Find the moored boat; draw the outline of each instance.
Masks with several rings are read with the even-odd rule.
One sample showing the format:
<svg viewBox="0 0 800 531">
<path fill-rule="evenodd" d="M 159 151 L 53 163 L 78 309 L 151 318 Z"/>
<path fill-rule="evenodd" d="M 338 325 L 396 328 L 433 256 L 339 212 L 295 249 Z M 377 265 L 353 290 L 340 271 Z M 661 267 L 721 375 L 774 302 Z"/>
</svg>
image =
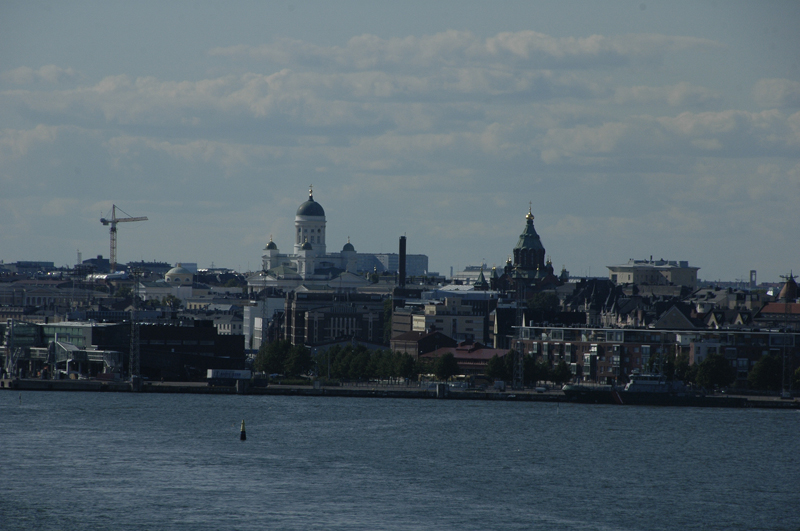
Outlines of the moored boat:
<svg viewBox="0 0 800 531">
<path fill-rule="evenodd" d="M 707 397 L 703 393 L 692 390 L 679 381 L 668 381 L 664 375 L 651 373 L 637 373 L 631 374 L 631 378 L 624 388 L 613 386 L 591 386 L 575 384 L 567 384 L 562 389 L 567 399 L 574 402 L 589 403 L 627 405 L 699 406 L 704 407 L 725 405 L 729 407 L 738 405 L 743 406 L 747 403 L 745 399 L 740 399 L 741 404 L 732 404 L 733 398 L 725 397 Z"/>
</svg>

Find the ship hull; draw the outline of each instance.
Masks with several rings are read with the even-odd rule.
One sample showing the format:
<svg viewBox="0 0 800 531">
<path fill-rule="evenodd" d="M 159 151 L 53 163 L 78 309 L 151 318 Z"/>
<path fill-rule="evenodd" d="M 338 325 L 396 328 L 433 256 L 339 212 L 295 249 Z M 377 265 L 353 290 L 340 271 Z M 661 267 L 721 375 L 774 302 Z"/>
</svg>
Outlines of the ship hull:
<svg viewBox="0 0 800 531">
<path fill-rule="evenodd" d="M 628 391 L 611 387 L 604 387 L 598 388 L 579 386 L 565 386 L 563 391 L 567 400 L 580 403 L 628 405 L 665 406 L 714 407 L 747 407 L 747 399 L 738 397 L 720 397 L 686 393 Z"/>
</svg>

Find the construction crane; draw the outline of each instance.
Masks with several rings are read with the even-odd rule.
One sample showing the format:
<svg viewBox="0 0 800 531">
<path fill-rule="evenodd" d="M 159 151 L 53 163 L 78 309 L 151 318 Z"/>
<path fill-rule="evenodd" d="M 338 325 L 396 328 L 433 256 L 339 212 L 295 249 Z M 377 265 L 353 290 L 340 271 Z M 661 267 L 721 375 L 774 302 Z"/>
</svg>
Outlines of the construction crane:
<svg viewBox="0 0 800 531">
<path fill-rule="evenodd" d="M 112 215 L 110 219 L 102 218 L 100 220 L 103 225 L 110 225 L 110 271 L 113 272 L 116 270 L 116 259 L 117 237 L 117 223 L 124 222 L 147 221 L 148 217 L 132 217 L 120 209 L 120 212 L 129 217 L 118 218 L 116 215 L 117 205 L 112 205 Z"/>
</svg>

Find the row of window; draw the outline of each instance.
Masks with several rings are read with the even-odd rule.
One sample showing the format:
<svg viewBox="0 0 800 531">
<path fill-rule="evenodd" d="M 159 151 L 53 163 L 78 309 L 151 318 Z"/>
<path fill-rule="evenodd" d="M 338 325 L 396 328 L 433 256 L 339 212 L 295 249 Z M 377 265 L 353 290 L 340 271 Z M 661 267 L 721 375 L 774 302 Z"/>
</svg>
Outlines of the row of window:
<svg viewBox="0 0 800 531">
<path fill-rule="evenodd" d="M 159 340 L 156 339 L 152 340 L 142 340 L 140 343 L 143 345 L 194 345 L 213 346 L 215 341 L 203 340 Z"/>
</svg>

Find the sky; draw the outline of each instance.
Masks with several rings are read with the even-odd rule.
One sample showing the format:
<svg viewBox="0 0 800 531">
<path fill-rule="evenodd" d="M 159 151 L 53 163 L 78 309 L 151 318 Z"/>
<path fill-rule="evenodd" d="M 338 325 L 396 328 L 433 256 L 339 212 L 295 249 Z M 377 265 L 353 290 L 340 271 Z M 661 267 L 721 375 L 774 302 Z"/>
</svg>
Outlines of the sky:
<svg viewBox="0 0 800 531">
<path fill-rule="evenodd" d="M 775 282 L 790 271 L 800 272 L 797 238 L 800 209 L 800 2 L 677 1 L 301 1 L 11 1 L 0 2 L 0 261 L 40 260 L 71 267 L 81 257 L 109 256 L 109 232 L 100 222 L 115 204 L 130 216 L 148 216 L 148 221 L 118 225 L 118 261 L 151 260 L 252 271 L 260 269 L 262 250 L 272 237 L 282 252 L 292 252 L 294 215 L 310 187 L 327 214 L 327 250 L 338 251 L 349 239 L 358 252 L 397 252 L 399 236 L 406 235 L 409 253 L 429 255 L 430 270 L 448 275 L 469 265 L 503 266 L 523 230 L 528 209 L 556 272 L 564 267 L 574 276 L 607 276 L 606 266 L 652 257 L 688 261 L 704 280 L 745 280 L 754 268 L 760 281 Z"/>
</svg>

